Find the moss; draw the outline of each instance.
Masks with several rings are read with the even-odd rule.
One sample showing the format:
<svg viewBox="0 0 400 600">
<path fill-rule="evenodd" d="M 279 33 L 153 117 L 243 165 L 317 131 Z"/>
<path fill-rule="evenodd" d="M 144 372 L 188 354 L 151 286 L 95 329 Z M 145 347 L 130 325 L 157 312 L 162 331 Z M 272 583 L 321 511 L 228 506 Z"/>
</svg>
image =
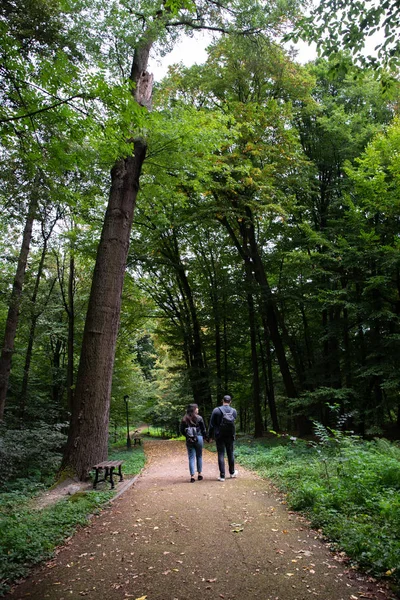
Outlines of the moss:
<svg viewBox="0 0 400 600">
<path fill-rule="evenodd" d="M 77 502 L 81 499 L 86 497 L 87 496 L 87 492 L 83 491 L 79 491 L 75 493 L 68 497 L 68 501 L 71 502 Z"/>
</svg>

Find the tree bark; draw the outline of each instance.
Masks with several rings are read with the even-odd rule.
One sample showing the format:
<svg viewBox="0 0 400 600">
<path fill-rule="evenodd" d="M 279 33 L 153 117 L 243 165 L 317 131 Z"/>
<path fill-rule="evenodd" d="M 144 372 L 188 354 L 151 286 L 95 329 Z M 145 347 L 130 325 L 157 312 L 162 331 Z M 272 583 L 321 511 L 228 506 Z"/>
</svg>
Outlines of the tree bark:
<svg viewBox="0 0 400 600">
<path fill-rule="evenodd" d="M 111 189 L 100 242 L 98 249 L 82 343 L 70 428 L 61 468 L 72 470 L 82 480 L 86 478 L 93 465 L 107 457 L 108 443 L 108 431 L 111 388 L 116 342 L 119 324 L 123 284 L 135 206 L 142 166 L 146 156 L 147 144 L 143 139 L 134 140 L 134 155 L 119 159 L 111 170 Z M 134 53 L 130 77 L 134 85 L 133 96 L 137 103 L 150 109 L 151 105 L 153 76 L 147 72 L 149 56 L 154 39 L 146 33 L 138 43 Z"/>
<path fill-rule="evenodd" d="M 67 312 L 68 322 L 68 332 L 67 355 L 67 376 L 66 380 L 67 392 L 67 400 L 69 408 L 72 413 L 74 405 L 74 386 L 73 388 L 74 380 L 74 325 L 75 319 L 74 296 L 75 268 L 75 261 L 72 247 L 69 264 L 68 293 L 68 308 Z"/>
<path fill-rule="evenodd" d="M 263 427 L 261 407 L 261 390 L 259 372 L 257 349 L 256 318 L 255 317 L 254 300 L 250 291 L 247 295 L 247 299 L 249 315 L 250 336 L 251 350 L 252 378 L 253 411 L 254 413 L 254 437 L 261 437 L 263 433 Z"/>
<path fill-rule="evenodd" d="M 20 418 L 22 419 L 25 412 L 28 388 L 29 375 L 33 351 L 33 347 L 36 327 L 38 319 L 43 310 L 43 309 L 37 312 L 36 307 L 36 303 L 45 260 L 47 253 L 47 249 L 48 241 L 54 228 L 56 221 L 54 221 L 48 233 L 44 233 L 44 226 L 42 222 L 43 247 L 37 273 L 36 276 L 34 288 L 30 302 L 31 310 L 31 322 L 29 334 L 27 352 L 26 352 L 23 378 L 21 387 L 20 400 Z M 54 280 L 51 286 L 46 303 L 50 297 L 54 286 L 55 280 Z"/>
<path fill-rule="evenodd" d="M 8 385 L 16 334 L 18 323 L 20 306 L 23 287 L 32 234 L 33 223 L 35 218 L 38 204 L 38 198 L 37 191 L 34 190 L 31 197 L 26 221 L 24 229 L 21 248 L 19 256 L 16 274 L 14 279 L 10 303 L 6 322 L 4 338 L 0 361 L 0 421 L 4 420 L 4 413 L 8 388 Z"/>
<path fill-rule="evenodd" d="M 273 430 L 278 433 L 280 432 L 280 428 L 275 398 L 272 365 L 272 359 L 270 349 L 270 338 L 267 325 L 265 318 L 262 318 L 263 324 L 265 343 L 266 364 L 265 375 L 266 391 Z M 263 362 L 263 368 L 264 366 L 264 360 Z"/>
<path fill-rule="evenodd" d="M 298 394 L 292 376 L 286 356 L 283 341 L 278 326 L 277 309 L 273 300 L 271 291 L 260 255 L 256 249 L 256 242 L 250 234 L 249 238 L 251 251 L 252 267 L 254 273 L 254 277 L 260 287 L 261 295 L 261 311 L 266 320 L 271 339 L 274 346 L 283 381 L 288 397 L 296 398 Z M 226 217 L 220 220 L 225 226 L 239 253 L 245 262 L 249 261 L 250 257 L 243 246 L 241 245 L 228 221 Z M 242 238 L 248 234 L 243 231 L 248 226 L 241 221 L 241 234 Z"/>
<path fill-rule="evenodd" d="M 123 284 L 135 204 L 139 186 L 139 179 L 147 147 L 145 141 L 137 140 L 134 146 L 134 155 L 118 161 L 111 171 L 111 189 L 95 266 L 84 332 L 76 386 L 74 406 L 67 444 L 62 463 L 62 469 L 71 468 L 81 479 L 85 479 L 94 464 L 107 458 L 110 399 L 116 340 L 118 332 Z"/>
</svg>

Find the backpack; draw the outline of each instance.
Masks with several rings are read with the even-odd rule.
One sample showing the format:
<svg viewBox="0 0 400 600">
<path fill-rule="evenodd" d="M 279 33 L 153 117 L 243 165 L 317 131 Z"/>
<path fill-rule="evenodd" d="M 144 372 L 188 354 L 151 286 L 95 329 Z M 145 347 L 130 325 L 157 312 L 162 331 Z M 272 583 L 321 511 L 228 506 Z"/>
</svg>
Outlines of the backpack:
<svg viewBox="0 0 400 600">
<path fill-rule="evenodd" d="M 219 434 L 223 437 L 235 436 L 235 418 L 232 411 L 226 412 L 220 408 L 221 414 L 222 412 L 222 417 L 221 422 L 219 426 Z"/>
<path fill-rule="evenodd" d="M 186 439 L 189 444 L 194 444 L 198 441 L 197 434 L 197 427 L 195 426 L 190 426 L 185 429 L 185 431 Z"/>
</svg>

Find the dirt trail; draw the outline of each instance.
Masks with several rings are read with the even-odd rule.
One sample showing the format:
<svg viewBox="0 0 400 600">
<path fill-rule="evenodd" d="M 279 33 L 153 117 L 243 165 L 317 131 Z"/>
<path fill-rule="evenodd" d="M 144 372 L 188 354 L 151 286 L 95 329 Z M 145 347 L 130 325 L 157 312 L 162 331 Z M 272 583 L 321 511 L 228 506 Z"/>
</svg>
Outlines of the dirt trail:
<svg viewBox="0 0 400 600">
<path fill-rule="evenodd" d="M 382 600 L 393 597 L 378 584 L 346 568 L 340 557 L 334 556 L 301 517 L 288 511 L 272 486 L 239 466 L 239 478 L 219 482 L 216 455 L 206 451 L 204 458 L 204 481 L 189 483 L 186 450 L 183 441 L 144 442 L 148 462 L 145 470 L 136 483 L 86 527 L 79 530 L 54 559 L 34 572 L 31 577 L 13 589 L 7 599 L 56 600 L 80 600 L 84 597 L 100 600 L 124 600 L 128 598 L 144 600 L 192 600 L 196 598 L 211 600 L 302 600 L 316 598 L 323 600 L 353 600 L 365 598 Z"/>
</svg>

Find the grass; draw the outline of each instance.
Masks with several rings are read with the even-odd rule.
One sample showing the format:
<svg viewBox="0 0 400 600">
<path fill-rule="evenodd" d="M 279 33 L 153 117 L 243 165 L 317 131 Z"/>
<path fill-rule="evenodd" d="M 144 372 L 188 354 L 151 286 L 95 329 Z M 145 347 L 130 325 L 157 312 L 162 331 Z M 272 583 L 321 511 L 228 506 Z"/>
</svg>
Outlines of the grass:
<svg viewBox="0 0 400 600">
<path fill-rule="evenodd" d="M 313 527 L 321 528 L 324 534 L 339 548 L 365 570 L 373 575 L 388 577 L 398 584 L 400 580 L 400 447 L 384 440 L 365 441 L 336 433 L 333 437 L 324 439 L 322 443 L 310 445 L 297 439 L 291 443 L 284 439 L 279 445 L 271 446 L 267 443 L 237 442 L 236 455 L 241 464 L 254 470 L 262 476 L 271 478 L 287 495 L 287 503 L 291 509 L 303 512 L 310 520 Z"/>
<path fill-rule="evenodd" d="M 78 526 L 86 523 L 90 514 L 97 513 L 116 493 L 107 489 L 97 491 L 79 492 L 41 510 L 32 510 L 32 499 L 38 492 L 37 484 L 29 485 L 29 480 L 22 480 L 19 486 L 15 485 L 13 491 L 6 493 L 0 494 L 0 596 L 7 592 L 11 583 L 22 577 L 26 576 L 32 566 L 51 557 L 56 547 L 75 531 Z M 143 448 L 138 446 L 131 451 L 121 448 L 113 448 L 109 456 L 109 460 L 124 460 L 123 471 L 124 476 L 138 474 L 144 466 L 145 460 Z"/>
</svg>

